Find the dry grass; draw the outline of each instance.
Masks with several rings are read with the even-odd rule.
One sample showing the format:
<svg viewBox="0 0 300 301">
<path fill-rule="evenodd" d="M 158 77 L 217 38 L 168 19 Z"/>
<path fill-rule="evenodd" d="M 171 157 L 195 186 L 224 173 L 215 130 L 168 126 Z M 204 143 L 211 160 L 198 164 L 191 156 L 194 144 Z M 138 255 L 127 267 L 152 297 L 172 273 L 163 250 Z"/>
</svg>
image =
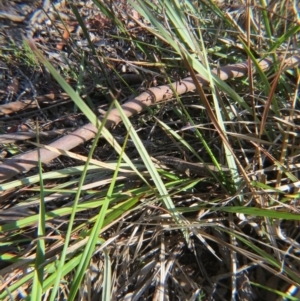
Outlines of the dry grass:
<svg viewBox="0 0 300 301">
<path fill-rule="evenodd" d="M 2 3 L 0 67 L 0 124 L 2 133 L 0 140 L 3 162 L 0 168 L 1 177 L 0 226 L 0 300 L 288 300 L 298 300 L 300 278 L 299 259 L 299 195 L 298 191 L 299 145 L 298 135 L 299 105 L 299 37 L 300 23 L 296 1 L 273 1 L 267 5 L 263 2 L 233 3 L 202 1 L 127 1 L 106 3 L 96 1 L 44 3 L 42 7 L 26 2 Z M 71 148 L 66 145 L 35 151 L 36 145 L 28 141 L 52 146 L 51 139 L 63 135 L 70 139 L 75 136 L 84 143 Z M 27 166 L 17 157 L 29 150 L 37 158 Z M 143 108 L 128 113 L 136 100 L 144 102 Z M 46 152 L 59 152 L 51 162 L 43 160 Z M 175 164 L 159 161 L 162 156 L 175 159 Z M 14 178 L 2 171 L 7 167 L 14 169 Z M 112 130 L 109 126 L 112 116 L 118 120 Z M 89 121 L 92 134 L 83 131 Z M 16 31 L 23 32 L 27 39 L 23 41 Z M 202 174 L 196 173 L 200 162 Z M 181 93 L 184 86 L 189 93 Z"/>
</svg>

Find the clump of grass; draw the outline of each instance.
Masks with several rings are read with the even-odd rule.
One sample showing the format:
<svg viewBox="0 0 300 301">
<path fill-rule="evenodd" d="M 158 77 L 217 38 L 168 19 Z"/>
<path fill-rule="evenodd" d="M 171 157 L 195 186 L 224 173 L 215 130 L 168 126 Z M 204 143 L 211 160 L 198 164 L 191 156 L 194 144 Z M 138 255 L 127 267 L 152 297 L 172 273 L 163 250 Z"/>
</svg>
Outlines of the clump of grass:
<svg viewBox="0 0 300 301">
<path fill-rule="evenodd" d="M 22 44 L 18 46 L 12 39 L 11 44 L 1 50 L 1 57 L 6 61 L 13 64 L 14 63 L 24 66 L 31 69 L 36 70 L 40 67 L 33 53 L 26 43 L 23 42 Z"/>
<path fill-rule="evenodd" d="M 255 296 L 259 299 L 273 298 L 277 295 L 292 298 L 288 290 L 300 283 L 298 267 L 299 237 L 294 230 L 299 220 L 297 202 L 299 193 L 292 187 L 298 183 L 297 173 L 293 170 L 297 165 L 297 103 L 299 81 L 298 70 L 286 71 L 279 58 L 282 49 L 299 45 L 299 21 L 290 6 L 281 6 L 277 13 L 262 2 L 260 6 L 238 6 L 243 13 L 239 22 L 234 21 L 230 9 L 210 1 L 158 1 L 154 2 L 129 1 L 130 6 L 118 10 L 118 6 L 94 0 L 102 16 L 108 18 L 117 27 L 118 35 L 112 34 L 112 38 L 132 46 L 134 58 L 125 62 L 150 84 L 146 75 L 150 73 L 160 83 L 169 83 L 189 74 L 195 82 L 197 72 L 210 83 L 208 91 L 196 83 L 196 92 L 185 97 L 177 95 L 170 106 L 162 103 L 157 117 L 145 113 L 139 134 L 123 112 L 115 96 L 117 90 L 109 76 L 122 76 L 111 64 L 112 58 L 94 48 L 79 12 L 73 10 L 89 44 L 97 66 L 104 74 L 101 87 L 111 101 L 108 111 L 114 106 L 118 109 L 125 128 L 116 129 L 125 135 L 121 146 L 105 128 L 94 113 L 33 45 L 34 61 L 37 56 L 82 112 L 99 129 L 86 157 L 69 151 L 63 154 L 80 162 L 71 167 L 45 172 L 39 165 L 39 173 L 0 185 L 2 191 L 17 193 L 15 200 L 8 195 L 1 205 L 6 219 L 0 227 L 3 288 L 0 299 L 25 298 L 35 300 L 84 300 L 94 298 L 126 300 L 153 299 L 208 300 L 237 299 L 241 300 Z M 201 161 L 215 165 L 220 171 L 225 164 L 231 172 L 214 178 L 211 174 L 199 177 L 155 166 L 150 158 L 162 154 L 196 163 Z M 225 83 L 211 72 L 212 67 L 236 63 L 247 59 L 250 66 L 248 76 Z M 140 136 L 152 137 L 153 133 L 170 142 L 150 152 Z M 112 145 L 110 157 L 94 158 L 101 136 Z M 273 59 L 273 68 L 266 74 L 259 68 L 258 60 L 267 56 Z M 259 272 L 265 278 L 278 277 L 279 287 L 269 287 L 269 283 L 255 277 Z M 14 219 L 23 212 L 25 207 L 33 210 L 30 216 Z M 130 138 L 137 152 L 136 158 L 131 156 L 129 142 Z M 137 88 L 128 84 L 131 93 L 140 93 Z M 129 26 L 129 21 L 133 22 L 133 30 Z M 191 130 L 183 129 L 188 124 Z M 78 66 L 84 65 L 80 59 Z"/>
</svg>

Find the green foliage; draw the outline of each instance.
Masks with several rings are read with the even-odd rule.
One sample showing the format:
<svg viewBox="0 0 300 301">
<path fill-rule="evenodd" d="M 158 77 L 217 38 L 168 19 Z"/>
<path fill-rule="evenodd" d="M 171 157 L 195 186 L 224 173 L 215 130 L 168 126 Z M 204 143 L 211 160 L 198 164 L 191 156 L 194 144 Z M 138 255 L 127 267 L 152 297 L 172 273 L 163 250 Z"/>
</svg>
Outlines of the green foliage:
<svg viewBox="0 0 300 301">
<path fill-rule="evenodd" d="M 68 45 L 78 59 L 78 65 L 71 67 L 69 75 L 76 79 L 76 91 L 53 65 L 38 46 L 30 40 L 24 43 L 22 51 L 15 49 L 14 57 L 35 69 L 41 63 L 84 115 L 97 128 L 97 135 L 89 147 L 87 156 L 42 146 L 37 140 L 36 145 L 83 162 L 72 167 L 45 172 L 40 164 L 38 173 L 0 184 L 0 191 L 30 191 L 18 203 L 18 208 L 31 208 L 38 205 L 39 211 L 18 220 L 5 222 L 0 225 L 0 247 L 19 250 L 15 252 L 4 252 L 0 257 L 7 265 L 2 272 L 2 277 L 14 270 L 17 276 L 0 294 L 0 300 L 15 298 L 21 288 L 25 288 L 30 300 L 67 300 L 83 299 L 89 294 L 93 294 L 90 271 L 94 259 L 101 253 L 98 269 L 98 297 L 109 301 L 117 289 L 123 285 L 122 297 L 129 296 L 150 298 L 155 286 L 156 294 L 162 299 L 167 292 L 162 290 L 158 283 L 180 283 L 175 274 L 184 267 L 179 259 L 193 255 L 197 262 L 193 269 L 200 270 L 198 241 L 204 244 L 210 264 L 222 256 L 222 246 L 226 249 L 231 265 L 224 264 L 232 278 L 226 277 L 232 301 L 237 295 L 236 282 L 244 270 L 259 266 L 267 273 L 279 276 L 286 286 L 299 284 L 300 274 L 293 267 L 299 264 L 299 258 L 291 253 L 291 264 L 286 264 L 285 259 L 289 248 L 299 248 L 297 235 L 280 236 L 281 224 L 300 221 L 295 202 L 300 194 L 288 191 L 299 183 L 293 164 L 287 159 L 296 159 L 299 154 L 295 111 L 299 93 L 299 69 L 286 73 L 280 53 L 287 55 L 290 45 L 299 45 L 299 22 L 287 21 L 285 7 L 278 2 L 279 11 L 275 15 L 265 1 L 260 1 L 260 6 L 241 6 L 242 16 L 232 16 L 227 8 L 214 1 L 141 1 L 128 1 L 129 10 L 120 11 L 110 2 L 93 0 L 102 19 L 111 21 L 117 31 L 108 34 L 113 41 L 128 44 L 134 53 L 132 60 L 111 58 L 93 44 L 84 20 L 74 3 L 71 7 L 90 51 L 81 56 L 73 44 Z M 157 108 L 150 108 L 141 119 L 142 129 L 150 127 L 149 135 L 158 128 L 164 139 L 172 142 L 151 153 L 141 138 L 135 122 L 130 120 L 117 98 L 124 93 L 116 87 L 117 78 L 132 95 L 139 95 L 141 90 L 153 86 L 154 79 L 161 84 L 168 84 L 175 97 L 170 106 L 162 101 Z M 220 174 L 207 171 L 207 176 L 199 177 L 169 169 L 153 159 L 162 153 L 205 165 L 212 164 Z M 89 75 L 109 103 L 106 116 L 100 121 L 92 109 L 92 103 L 85 102 L 79 94 L 85 91 L 84 77 Z M 253 67 L 242 77 L 226 82 L 219 77 L 220 66 L 244 62 Z M 112 133 L 104 126 L 111 111 L 118 114 L 127 130 L 121 146 Z M 124 80 L 120 71 L 113 64 L 114 60 L 131 66 L 146 84 L 137 88 Z M 193 293 L 181 296 L 182 300 L 206 300 L 209 296 L 201 281 L 184 273 L 191 284 Z M 195 84 L 194 94 L 179 95 L 171 84 L 181 85 L 182 78 L 187 77 Z M 97 159 L 97 149 L 106 140 L 116 158 Z M 261 59 L 272 58 L 272 67 L 266 72 L 260 65 Z M 204 273 L 217 288 L 220 283 L 208 268 L 210 275 Z M 128 280 L 140 282 L 132 293 L 128 291 Z M 32 241 L 25 239 L 27 231 L 34 229 L 37 234 Z M 132 178 L 139 179 L 136 188 L 128 185 Z M 199 76 L 208 83 L 206 88 L 196 80 Z M 287 296 L 287 292 L 271 289 L 274 294 Z M 260 294 L 269 289 L 267 285 L 260 285 Z M 128 151 L 129 142 L 133 144 L 135 152 Z M 223 172 L 223 164 L 229 169 L 229 173 Z M 102 79 L 95 76 L 101 69 Z M 247 284 L 259 286 L 248 279 Z M 25 269 L 26 273 L 18 273 L 18 269 Z M 131 20 L 135 27 L 128 26 Z M 124 261 L 129 268 L 124 270 Z"/>
</svg>

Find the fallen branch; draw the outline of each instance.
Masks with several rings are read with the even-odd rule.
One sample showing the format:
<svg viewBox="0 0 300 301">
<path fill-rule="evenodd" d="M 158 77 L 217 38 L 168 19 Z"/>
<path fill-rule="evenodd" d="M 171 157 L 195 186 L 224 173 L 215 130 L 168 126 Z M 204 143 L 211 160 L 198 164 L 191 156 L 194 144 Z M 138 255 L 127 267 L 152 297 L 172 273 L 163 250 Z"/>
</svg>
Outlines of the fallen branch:
<svg viewBox="0 0 300 301">
<path fill-rule="evenodd" d="M 62 100 L 69 99 L 69 97 L 66 93 L 58 94 L 50 93 L 52 94 L 41 95 L 43 96 L 37 96 L 35 100 L 29 99 L 17 101 L 1 105 L 0 106 L 0 116 L 7 115 L 28 109 L 33 109 L 37 107 L 37 102 L 40 104 L 50 104 L 52 105 L 57 102 Z"/>
<path fill-rule="evenodd" d="M 41 96 L 37 96 L 36 99 L 29 99 L 16 101 L 6 104 L 0 105 L 0 116 L 8 115 L 29 109 L 35 109 L 38 104 L 43 106 L 56 104 L 64 100 L 70 100 L 69 94 L 63 93 L 57 94 L 51 93 Z M 137 74 L 122 74 L 121 79 L 129 84 L 136 84 L 141 82 L 141 76 Z M 88 95 L 90 95 L 94 88 L 88 88 L 88 92 L 80 97 L 84 98 Z M 113 82 L 120 82 L 120 78 L 116 78 Z M 4 143 L 1 141 L 0 139 L 1 143 Z"/>
<path fill-rule="evenodd" d="M 9 134 L 4 134 L 0 135 L 0 140 L 2 144 L 9 143 L 13 143 L 17 141 L 22 141 L 36 138 L 36 132 L 17 132 Z M 39 134 L 40 137 L 47 138 L 54 136 L 58 136 L 66 133 L 66 132 L 74 130 L 74 128 L 65 128 L 61 129 L 41 132 Z"/>
<path fill-rule="evenodd" d="M 195 90 L 195 86 L 191 77 L 188 77 L 179 82 L 172 83 L 172 87 L 169 85 L 165 85 L 151 88 L 122 105 L 124 111 L 128 117 L 141 113 L 146 108 L 163 100 L 166 100 L 174 97 L 173 88 L 179 96 L 180 95 Z M 0 167 L 0 181 L 6 180 L 20 173 L 28 172 L 31 169 L 37 166 L 38 161 L 37 150 L 33 150 L 24 154 L 16 156 L 10 159 L 6 159 Z M 89 123 L 70 134 L 62 137 L 51 143 L 49 146 L 60 149 L 67 150 L 73 149 L 75 147 L 94 138 L 97 130 L 93 124 Z M 224 66 L 218 70 L 213 68 L 212 72 L 223 80 L 245 76 L 248 72 L 248 62 Z M 113 109 L 109 114 L 106 124 L 105 123 L 106 128 L 110 129 L 116 126 L 122 120 L 117 110 L 118 109 Z M 41 162 L 47 163 L 56 158 L 58 154 L 49 151 L 45 149 L 40 149 Z M 293 56 L 285 61 L 286 66 L 292 68 L 300 63 L 300 56 Z M 264 71 L 268 70 L 273 64 L 270 59 L 265 59 L 259 62 L 260 68 Z M 197 78 L 201 86 L 207 86 L 208 82 L 198 73 Z"/>
</svg>

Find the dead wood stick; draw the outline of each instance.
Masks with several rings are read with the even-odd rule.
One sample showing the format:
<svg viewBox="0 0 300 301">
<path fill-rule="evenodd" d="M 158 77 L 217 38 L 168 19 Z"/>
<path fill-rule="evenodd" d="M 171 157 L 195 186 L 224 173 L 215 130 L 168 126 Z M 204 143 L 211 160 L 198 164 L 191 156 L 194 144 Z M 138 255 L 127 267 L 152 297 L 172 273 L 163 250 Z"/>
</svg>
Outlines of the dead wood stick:
<svg viewBox="0 0 300 301">
<path fill-rule="evenodd" d="M 21 100 L 1 105 L 0 106 L 0 116 L 12 114 L 21 111 L 28 109 L 33 109 L 37 107 L 37 103 L 46 105 L 47 104 L 51 105 L 61 101 L 62 100 L 70 99 L 69 95 L 65 93 L 56 94 L 52 93 L 44 95 L 41 96 L 37 96 L 35 100 L 31 99 Z M 131 83 L 134 84 L 139 83 L 141 82 L 141 78 L 139 75 L 135 74 L 124 74 L 120 77 L 129 84 Z M 89 95 L 92 91 L 92 89 L 88 89 L 87 95 Z M 114 81 L 120 81 L 119 77 Z M 86 96 L 82 96 L 80 97 L 84 97 Z"/>
<path fill-rule="evenodd" d="M 61 100 L 62 99 L 69 99 L 69 97 L 66 93 L 58 94 L 51 93 L 46 95 L 38 96 L 37 95 L 36 100 L 29 99 L 17 101 L 6 104 L 0 105 L 0 116 L 7 115 L 18 112 L 19 111 L 27 109 L 31 109 L 36 108 L 38 102 L 39 104 L 44 103 L 54 104 L 56 102 Z"/>
<path fill-rule="evenodd" d="M 141 113 L 146 108 L 163 100 L 167 100 L 175 96 L 170 85 L 164 85 L 162 86 L 151 88 L 122 105 L 124 111 L 128 117 Z M 0 167 L 0 181 L 6 180 L 22 172 L 26 172 L 37 166 L 38 161 L 37 150 L 34 150 L 5 160 Z M 69 150 L 91 139 L 95 136 L 97 130 L 93 124 L 89 123 L 70 134 L 62 137 L 53 142 L 49 146 L 65 150 Z M 213 68 L 212 72 L 216 75 L 219 76 L 221 80 L 240 77 L 247 75 L 248 70 L 248 66 L 247 62 L 224 66 L 218 70 Z M 177 93 L 179 95 L 195 90 L 195 86 L 191 77 L 187 77 L 180 82 L 176 82 L 172 83 L 172 87 Z M 122 120 L 116 108 L 114 109 L 109 114 L 105 127 L 109 129 L 113 128 Z M 40 153 L 42 162 L 47 163 L 56 158 L 58 154 L 52 152 L 41 148 Z M 291 68 L 299 64 L 300 62 L 300 56 L 293 56 L 285 61 L 285 64 Z M 264 71 L 268 70 L 272 65 L 272 61 L 269 59 L 265 59 L 259 62 L 260 68 Z M 208 82 L 198 73 L 197 78 L 201 86 L 207 86 Z"/>
<path fill-rule="evenodd" d="M 36 138 L 36 132 L 16 132 L 14 133 L 8 134 L 4 134 L 0 135 L 0 139 L 1 143 L 13 143 L 17 141 L 32 139 Z M 57 136 L 66 133 L 66 132 L 74 130 L 76 128 L 65 128 L 61 129 L 41 132 L 39 134 L 40 137 L 48 138 L 56 135 Z"/>
</svg>

